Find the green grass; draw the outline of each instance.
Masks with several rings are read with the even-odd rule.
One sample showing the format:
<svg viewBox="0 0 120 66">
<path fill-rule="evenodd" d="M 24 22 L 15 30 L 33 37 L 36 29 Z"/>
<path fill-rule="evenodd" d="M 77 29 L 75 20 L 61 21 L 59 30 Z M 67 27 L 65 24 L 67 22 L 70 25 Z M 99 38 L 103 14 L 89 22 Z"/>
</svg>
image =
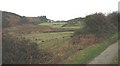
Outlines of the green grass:
<svg viewBox="0 0 120 66">
<path fill-rule="evenodd" d="M 79 29 L 81 27 L 79 26 L 71 26 L 61 27 L 65 24 L 67 23 L 42 23 L 38 25 L 44 26 L 48 26 L 54 28 L 59 28 L 72 29 Z"/>
<path fill-rule="evenodd" d="M 111 63 L 112 64 L 118 64 L 118 54 L 116 54 L 116 55 L 113 59 Z"/>
<path fill-rule="evenodd" d="M 65 41 L 69 38 L 70 38 L 70 36 L 74 33 L 72 32 L 58 32 L 56 33 L 46 33 L 32 34 L 24 35 L 24 37 L 38 43 L 41 48 L 46 49 L 50 49 L 48 50 L 52 49 L 50 50 L 56 50 L 60 47 L 62 46 L 60 45 L 63 45 Z M 64 38 L 63 39 L 63 37 L 64 37 Z M 42 42 L 43 41 L 45 42 Z"/>
<path fill-rule="evenodd" d="M 37 39 L 39 41 L 44 40 L 44 41 L 48 40 L 57 39 L 58 37 L 58 39 L 63 37 L 71 35 L 73 32 L 57 32 L 55 33 L 41 33 L 35 34 L 31 34 L 23 35 L 27 38 L 33 40 L 33 41 Z"/>
<path fill-rule="evenodd" d="M 49 26 L 55 28 L 59 28 L 63 26 L 65 23 L 42 23 L 38 25 Z"/>
<path fill-rule="evenodd" d="M 73 54 L 65 60 L 59 63 L 65 64 L 63 63 L 68 64 L 87 64 L 88 63 L 98 55 L 108 47 L 108 46 L 116 41 L 118 36 L 116 33 L 115 35 L 114 35 L 108 39 L 102 42 L 92 46 L 88 47 L 81 51 L 77 52 Z"/>
<path fill-rule="evenodd" d="M 71 30 L 71 28 L 75 29 L 79 29 L 81 27 L 79 26 L 72 26 L 68 27 L 62 27 L 65 28 L 70 28 Z"/>
</svg>

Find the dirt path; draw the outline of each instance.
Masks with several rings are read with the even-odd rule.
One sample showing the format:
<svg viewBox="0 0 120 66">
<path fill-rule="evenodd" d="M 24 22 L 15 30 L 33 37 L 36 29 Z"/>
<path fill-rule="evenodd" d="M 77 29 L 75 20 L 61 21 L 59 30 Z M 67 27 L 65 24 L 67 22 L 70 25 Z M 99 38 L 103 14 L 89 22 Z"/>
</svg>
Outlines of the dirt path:
<svg viewBox="0 0 120 66">
<path fill-rule="evenodd" d="M 115 43 L 111 45 L 104 51 L 90 62 L 89 64 L 110 64 L 115 55 L 118 54 L 118 42 Z"/>
</svg>

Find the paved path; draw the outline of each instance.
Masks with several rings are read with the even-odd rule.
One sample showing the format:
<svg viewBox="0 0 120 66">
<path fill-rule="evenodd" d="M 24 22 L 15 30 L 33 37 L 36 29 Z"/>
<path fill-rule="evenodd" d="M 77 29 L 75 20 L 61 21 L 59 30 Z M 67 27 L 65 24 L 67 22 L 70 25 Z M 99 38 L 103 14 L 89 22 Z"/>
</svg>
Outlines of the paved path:
<svg viewBox="0 0 120 66">
<path fill-rule="evenodd" d="M 118 55 L 118 42 L 115 43 L 111 45 L 104 51 L 90 62 L 89 64 L 110 64 L 113 58 L 113 56 L 114 58 L 117 53 Z"/>
</svg>

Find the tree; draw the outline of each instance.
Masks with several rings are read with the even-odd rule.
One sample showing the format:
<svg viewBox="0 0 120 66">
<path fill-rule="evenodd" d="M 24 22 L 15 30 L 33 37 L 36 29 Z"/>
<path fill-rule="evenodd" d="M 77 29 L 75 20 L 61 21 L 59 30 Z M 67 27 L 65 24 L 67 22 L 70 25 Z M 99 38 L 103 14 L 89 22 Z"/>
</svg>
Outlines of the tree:
<svg viewBox="0 0 120 66">
<path fill-rule="evenodd" d="M 41 22 L 48 22 L 48 20 L 46 16 L 40 16 L 39 18 Z"/>
<path fill-rule="evenodd" d="M 110 23 L 113 24 L 114 27 L 117 31 L 118 27 L 118 13 L 116 12 L 115 12 L 108 14 L 108 16 L 107 17 Z"/>
<path fill-rule="evenodd" d="M 94 13 L 96 14 L 89 15 L 85 17 L 85 19 L 84 23 L 85 21 L 84 26 L 82 30 L 78 30 L 78 31 L 74 33 L 76 34 L 85 34 L 83 35 L 89 34 L 93 34 L 97 37 L 106 37 L 112 33 L 113 32 L 112 28 L 113 30 L 113 27 L 111 23 L 110 23 L 105 15 L 101 13 Z"/>
</svg>

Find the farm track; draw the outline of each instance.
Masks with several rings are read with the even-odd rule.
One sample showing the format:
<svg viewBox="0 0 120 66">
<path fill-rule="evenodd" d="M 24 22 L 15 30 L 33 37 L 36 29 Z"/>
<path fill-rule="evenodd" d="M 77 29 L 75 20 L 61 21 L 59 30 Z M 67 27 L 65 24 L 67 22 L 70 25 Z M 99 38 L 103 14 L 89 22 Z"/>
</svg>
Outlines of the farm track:
<svg viewBox="0 0 120 66">
<path fill-rule="evenodd" d="M 112 60 L 118 52 L 118 42 L 115 43 L 111 45 L 98 56 L 92 60 L 89 64 L 109 64 L 113 61 Z"/>
</svg>

